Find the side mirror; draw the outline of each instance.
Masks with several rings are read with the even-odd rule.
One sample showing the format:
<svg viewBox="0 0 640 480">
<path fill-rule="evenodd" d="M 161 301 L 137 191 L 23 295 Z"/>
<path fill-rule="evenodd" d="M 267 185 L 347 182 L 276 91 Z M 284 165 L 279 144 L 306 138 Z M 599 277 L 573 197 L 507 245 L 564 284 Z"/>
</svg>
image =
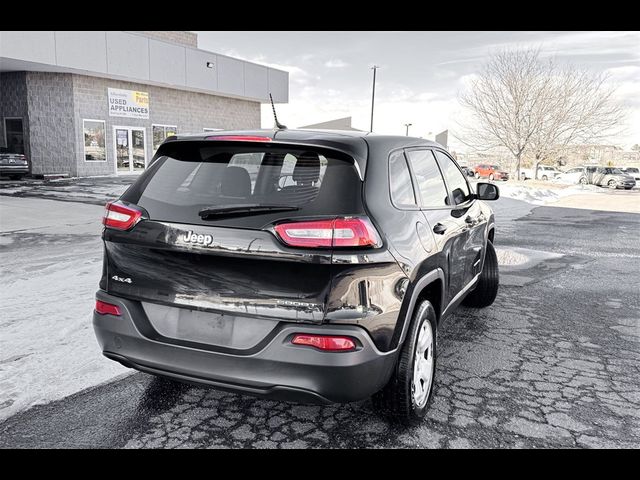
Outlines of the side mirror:
<svg viewBox="0 0 640 480">
<path fill-rule="evenodd" d="M 477 198 L 481 200 L 491 201 L 499 199 L 499 190 L 497 185 L 489 183 L 477 183 L 476 187 L 477 189 Z"/>
</svg>

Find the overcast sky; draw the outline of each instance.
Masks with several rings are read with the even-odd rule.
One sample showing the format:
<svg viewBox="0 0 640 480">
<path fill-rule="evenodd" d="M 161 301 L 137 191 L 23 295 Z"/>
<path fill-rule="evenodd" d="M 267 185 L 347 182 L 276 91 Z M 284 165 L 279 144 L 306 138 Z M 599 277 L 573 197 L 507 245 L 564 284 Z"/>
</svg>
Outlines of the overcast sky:
<svg viewBox="0 0 640 480">
<path fill-rule="evenodd" d="M 562 62 L 568 62 L 600 72 L 608 72 L 618 88 L 618 95 L 630 109 L 625 134 L 610 140 L 627 148 L 640 141 L 640 32 L 198 32 L 200 48 L 287 70 L 290 74 L 289 104 L 277 106 L 279 120 L 291 128 L 347 116 L 353 116 L 353 127 L 369 130 L 372 75 L 371 66 L 375 64 L 381 67 L 377 72 L 374 132 L 405 135 L 404 123 L 411 123 L 410 135 L 429 138 L 445 129 L 455 130 L 455 120 L 461 113 L 456 96 L 466 81 L 479 69 L 489 52 L 499 47 L 540 47 L 545 55 L 552 55 Z M 270 107 L 262 105 L 262 126 L 271 129 L 273 122 Z M 450 138 L 450 147 L 462 151 L 466 150 Z"/>
</svg>

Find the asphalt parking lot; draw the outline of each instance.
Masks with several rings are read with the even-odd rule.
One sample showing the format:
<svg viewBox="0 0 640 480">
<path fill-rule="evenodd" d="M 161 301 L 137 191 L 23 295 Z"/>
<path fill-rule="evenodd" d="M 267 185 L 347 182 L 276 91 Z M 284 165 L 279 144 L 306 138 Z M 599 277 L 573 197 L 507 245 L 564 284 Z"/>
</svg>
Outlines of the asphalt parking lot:
<svg viewBox="0 0 640 480">
<path fill-rule="evenodd" d="M 502 282 L 496 303 L 485 310 L 461 308 L 441 326 L 435 391 L 428 417 L 421 425 L 407 430 L 376 415 L 369 401 L 337 406 L 307 406 L 276 402 L 175 383 L 138 372 L 13 415 L 0 424 L 0 447 L 37 447 L 262 448 L 495 447 L 583 447 L 636 448 L 640 447 L 640 248 L 640 215 L 582 208 L 538 206 L 503 197 L 494 204 L 497 221 L 496 247 L 527 254 L 532 261 L 501 268 Z M 59 187 L 46 182 L 29 189 L 10 182 L 0 184 L 0 199 L 9 198 L 3 209 L 13 208 L 21 197 L 30 197 L 35 202 L 70 200 L 69 208 L 81 203 L 98 205 L 120 193 L 130 179 L 61 181 Z M 21 254 L 21 244 L 13 239 L 35 238 L 33 248 L 51 248 L 52 242 L 60 244 L 60 258 L 73 255 L 82 244 L 95 245 L 95 235 L 82 230 L 82 238 L 49 230 L 47 243 L 38 246 L 38 229 L 50 226 L 32 225 L 24 229 L 2 226 L 0 264 L 5 265 Z M 24 256 L 20 276 L 38 275 L 38 270 L 29 271 L 31 256 Z M 0 374 L 7 365 L 0 352 Z M 90 255 L 93 247 L 87 247 L 83 254 Z M 98 278 L 83 281 L 97 284 Z"/>
</svg>

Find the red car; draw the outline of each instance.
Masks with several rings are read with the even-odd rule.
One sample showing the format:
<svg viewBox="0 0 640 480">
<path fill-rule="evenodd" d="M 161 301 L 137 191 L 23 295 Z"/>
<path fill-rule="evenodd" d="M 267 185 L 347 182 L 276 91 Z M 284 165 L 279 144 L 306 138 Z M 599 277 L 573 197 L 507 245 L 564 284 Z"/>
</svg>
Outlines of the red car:
<svg viewBox="0 0 640 480">
<path fill-rule="evenodd" d="M 509 175 L 508 172 L 501 170 L 498 165 L 480 164 L 475 167 L 475 177 L 478 178 L 484 177 L 490 180 L 494 180 L 496 179 L 505 181 L 509 179 Z"/>
</svg>

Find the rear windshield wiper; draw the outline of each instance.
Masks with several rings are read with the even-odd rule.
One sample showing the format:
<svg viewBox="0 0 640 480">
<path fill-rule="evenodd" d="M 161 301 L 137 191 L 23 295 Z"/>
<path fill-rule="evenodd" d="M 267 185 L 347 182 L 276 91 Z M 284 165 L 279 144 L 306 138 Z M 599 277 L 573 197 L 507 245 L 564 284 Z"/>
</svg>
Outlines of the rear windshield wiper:
<svg viewBox="0 0 640 480">
<path fill-rule="evenodd" d="M 283 205 L 246 204 L 240 204 L 236 205 L 214 206 L 206 207 L 199 211 L 199 216 L 203 219 L 219 216 L 225 216 L 239 214 L 255 214 L 267 212 L 290 211 L 299 210 L 299 207 Z"/>
</svg>

